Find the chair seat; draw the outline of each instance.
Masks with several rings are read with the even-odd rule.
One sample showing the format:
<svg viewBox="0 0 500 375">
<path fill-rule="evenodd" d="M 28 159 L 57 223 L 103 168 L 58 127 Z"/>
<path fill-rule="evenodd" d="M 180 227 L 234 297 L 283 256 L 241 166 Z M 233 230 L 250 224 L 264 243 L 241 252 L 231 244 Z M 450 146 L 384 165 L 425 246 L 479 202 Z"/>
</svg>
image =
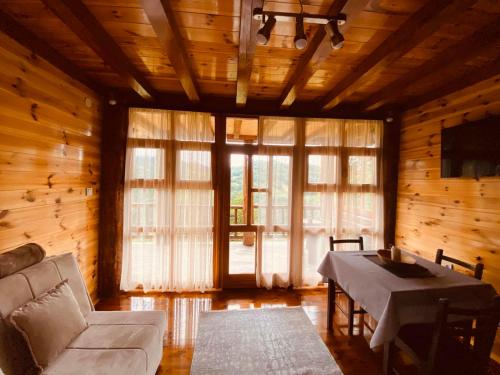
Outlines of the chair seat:
<svg viewBox="0 0 500 375">
<path fill-rule="evenodd" d="M 436 374 L 475 374 L 478 370 L 477 366 L 478 360 L 475 353 L 464 345 L 455 339 L 444 336 L 437 353 L 436 364 Z M 413 351 L 423 361 L 428 359 L 432 341 L 434 324 L 410 324 L 402 327 L 398 334 L 398 341 L 401 341 Z"/>
</svg>

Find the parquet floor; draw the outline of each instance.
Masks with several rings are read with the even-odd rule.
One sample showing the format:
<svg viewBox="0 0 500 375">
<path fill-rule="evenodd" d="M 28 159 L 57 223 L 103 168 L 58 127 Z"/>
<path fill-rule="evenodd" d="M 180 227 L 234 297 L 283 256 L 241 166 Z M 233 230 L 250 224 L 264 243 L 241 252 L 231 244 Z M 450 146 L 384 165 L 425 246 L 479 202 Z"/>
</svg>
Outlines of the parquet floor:
<svg viewBox="0 0 500 375">
<path fill-rule="evenodd" d="M 256 308 L 269 308 L 281 306 L 302 306 L 343 371 L 345 375 L 363 375 L 382 374 L 382 351 L 373 351 L 369 349 L 368 343 L 371 333 L 368 327 L 358 321 L 353 337 L 347 336 L 347 319 L 338 306 L 335 315 L 335 328 L 333 332 L 328 332 L 326 328 L 326 289 L 304 290 L 281 290 L 243 289 L 217 292 L 201 293 L 122 294 L 118 297 L 104 300 L 97 305 L 97 310 L 163 310 L 167 312 L 168 320 L 166 339 L 167 345 L 164 350 L 164 356 L 158 374 L 189 374 L 193 351 L 199 312 L 209 310 L 241 309 Z M 412 367 L 404 366 L 400 374 L 414 374 Z M 344 305 L 345 300 L 340 300 L 340 306 Z M 400 368 L 403 362 L 399 359 Z"/>
</svg>

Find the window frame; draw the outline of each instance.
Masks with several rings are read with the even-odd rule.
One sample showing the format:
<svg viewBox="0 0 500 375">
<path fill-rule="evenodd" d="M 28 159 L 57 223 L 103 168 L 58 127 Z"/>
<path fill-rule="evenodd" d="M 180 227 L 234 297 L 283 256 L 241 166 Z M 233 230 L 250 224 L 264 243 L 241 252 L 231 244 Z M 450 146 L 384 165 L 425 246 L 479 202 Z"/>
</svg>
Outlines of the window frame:
<svg viewBox="0 0 500 375">
<path fill-rule="evenodd" d="M 382 177 L 380 171 L 382 160 L 382 144 L 375 147 L 358 147 L 339 145 L 332 146 L 312 145 L 307 145 L 307 140 L 304 138 L 304 177 L 302 194 L 309 193 L 319 193 L 330 192 L 335 195 L 339 193 L 346 194 L 356 193 L 365 194 L 376 194 L 382 182 Z M 309 182 L 309 155 L 329 155 L 336 156 L 337 160 L 340 164 L 340 173 L 339 180 L 334 183 L 313 183 Z M 349 182 L 349 158 L 352 156 L 371 156 L 376 158 L 375 165 L 375 184 L 353 184 Z M 303 224 L 303 234 L 326 234 L 326 229 L 319 226 L 307 226 Z M 341 129 L 343 141 L 345 137 L 345 129 Z M 304 125 L 307 128 L 307 119 Z M 304 219 L 304 212 L 302 218 L 302 223 Z M 370 231 L 370 234 L 375 234 Z M 369 230 L 369 228 L 364 229 Z"/>
<path fill-rule="evenodd" d="M 197 141 L 169 139 L 139 138 L 127 137 L 127 152 L 131 152 L 135 149 L 147 148 L 148 149 L 159 149 L 163 150 L 165 171 L 165 175 L 161 178 L 144 179 L 138 178 L 131 178 L 125 181 L 125 188 L 130 190 L 131 195 L 133 189 L 151 189 L 157 191 L 167 188 L 165 180 L 170 179 L 174 179 L 174 186 L 176 190 L 203 190 L 212 191 L 215 199 L 215 181 L 216 176 L 215 165 L 216 161 L 215 148 L 215 141 L 195 142 Z M 182 180 L 178 179 L 176 171 L 177 153 L 182 150 L 203 151 L 207 151 L 211 152 L 210 163 L 211 181 Z M 151 233 L 153 236 L 157 231 L 155 227 L 139 226 L 135 226 L 131 225 L 129 236 L 133 237 L 138 234 L 143 233 Z M 196 232 L 200 227 L 194 228 L 187 230 L 181 226 L 175 229 L 179 234 Z M 215 225 L 211 225 L 213 233 L 215 230 Z M 166 165 L 169 161 L 173 162 L 173 165 Z M 165 230 L 164 227 L 159 230 Z M 168 177 L 166 173 L 171 176 Z"/>
</svg>

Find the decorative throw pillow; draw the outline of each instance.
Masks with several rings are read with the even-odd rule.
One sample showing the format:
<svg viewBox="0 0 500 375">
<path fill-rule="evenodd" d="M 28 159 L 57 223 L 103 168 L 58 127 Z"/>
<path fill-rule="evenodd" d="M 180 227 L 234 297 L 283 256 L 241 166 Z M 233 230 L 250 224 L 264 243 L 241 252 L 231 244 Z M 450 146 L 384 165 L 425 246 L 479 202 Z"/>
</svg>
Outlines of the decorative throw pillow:
<svg viewBox="0 0 500 375">
<path fill-rule="evenodd" d="M 88 326 L 69 285 L 67 280 L 65 280 L 51 290 L 28 302 L 11 313 L 10 320 L 16 329 L 22 334 L 26 341 L 35 362 L 41 371 L 53 362 L 66 347 L 72 341 Z"/>
<path fill-rule="evenodd" d="M 0 254 L 0 278 L 6 277 L 32 265 L 41 262 L 45 256 L 45 250 L 40 245 L 33 243 L 28 243 L 10 251 Z"/>
</svg>

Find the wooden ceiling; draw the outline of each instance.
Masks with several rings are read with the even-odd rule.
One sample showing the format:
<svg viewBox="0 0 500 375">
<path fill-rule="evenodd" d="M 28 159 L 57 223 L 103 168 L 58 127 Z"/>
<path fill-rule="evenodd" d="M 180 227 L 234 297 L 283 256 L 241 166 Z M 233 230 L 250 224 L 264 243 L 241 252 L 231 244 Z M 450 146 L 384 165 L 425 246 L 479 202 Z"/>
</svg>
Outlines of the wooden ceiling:
<svg viewBox="0 0 500 375">
<path fill-rule="evenodd" d="M 303 0 L 304 12 L 325 15 L 347 14 L 347 22 L 341 29 L 346 41 L 341 50 L 331 50 L 323 26 L 305 24 L 308 44 L 305 50 L 294 49 L 295 24 L 291 22 L 277 22 L 267 46 L 255 46 L 255 34 L 260 25 L 251 18 L 252 8 L 263 4 L 265 10 L 300 12 L 299 0 L 0 0 L 0 29 L 23 43 L 36 45 L 35 53 L 47 58 L 46 54 L 74 76 L 104 94 L 134 92 L 148 104 L 165 103 L 165 99 L 193 104 L 193 108 L 210 108 L 209 104 L 216 101 L 221 108 L 263 108 L 285 114 L 301 108 L 310 113 L 332 114 L 342 108 L 349 108 L 359 114 L 381 114 L 391 110 L 410 108 L 500 72 L 500 0 Z"/>
</svg>

